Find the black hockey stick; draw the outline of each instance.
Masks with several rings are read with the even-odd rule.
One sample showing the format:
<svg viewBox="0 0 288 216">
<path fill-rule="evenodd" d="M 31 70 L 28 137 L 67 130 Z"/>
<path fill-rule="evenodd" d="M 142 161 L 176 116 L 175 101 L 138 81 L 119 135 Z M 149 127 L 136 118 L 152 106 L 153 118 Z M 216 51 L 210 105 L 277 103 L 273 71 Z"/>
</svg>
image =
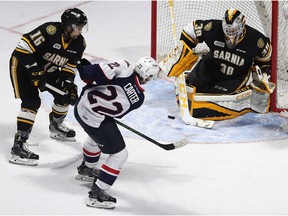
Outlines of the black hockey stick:
<svg viewBox="0 0 288 216">
<path fill-rule="evenodd" d="M 136 130 L 125 124 L 121 122 L 116 119 L 114 119 L 116 123 L 129 130 L 140 136 L 145 139 L 162 148 L 166 150 L 171 150 L 179 148 L 185 146 L 187 143 L 188 145 L 188 140 L 185 138 L 182 139 L 182 140 L 167 144 L 162 144 L 147 136 Z"/>
<path fill-rule="evenodd" d="M 187 143 L 188 145 L 188 140 L 185 138 L 182 139 L 182 140 L 167 144 L 162 144 L 147 136 L 138 131 L 123 123 L 115 119 L 114 119 L 116 123 L 129 130 L 140 136 L 145 139 L 162 148 L 166 150 L 171 150 L 179 148 L 185 146 Z M 52 90 L 61 95 L 66 95 L 66 93 L 59 89 L 47 83 L 44 85 L 51 90 Z"/>
</svg>

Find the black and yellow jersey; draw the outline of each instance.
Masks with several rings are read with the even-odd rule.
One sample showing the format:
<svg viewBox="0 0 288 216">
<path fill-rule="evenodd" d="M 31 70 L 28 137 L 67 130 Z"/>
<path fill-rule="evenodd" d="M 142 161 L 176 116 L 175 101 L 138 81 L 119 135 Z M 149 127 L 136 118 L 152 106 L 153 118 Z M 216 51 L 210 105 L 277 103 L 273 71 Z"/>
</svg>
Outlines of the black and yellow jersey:
<svg viewBox="0 0 288 216">
<path fill-rule="evenodd" d="M 225 79 L 232 79 L 247 74 L 250 67 L 257 65 L 263 70 L 270 71 L 271 58 L 272 50 L 269 38 L 265 36 L 260 32 L 253 28 L 245 24 L 243 36 L 238 44 L 233 49 L 229 49 L 226 45 L 225 40 L 225 36 L 222 27 L 222 20 L 195 20 L 190 26 L 190 35 L 189 32 L 189 28 L 187 28 L 187 32 L 183 29 L 180 39 L 184 41 L 190 48 L 195 48 L 198 43 L 205 42 L 210 50 L 203 58 L 210 62 L 220 70 L 213 70 L 218 72 L 214 75 L 220 80 Z"/>
<path fill-rule="evenodd" d="M 26 67 L 27 69 L 36 63 L 39 67 L 43 67 L 47 74 L 56 71 L 68 72 L 67 76 L 74 78 L 77 71 L 76 66 L 76 62 L 80 60 L 86 47 L 85 38 L 80 34 L 76 39 L 65 41 L 64 37 L 64 33 L 62 23 L 58 22 L 48 22 L 41 25 L 28 33 L 24 34 L 19 42 L 12 55 L 16 56 L 19 61 L 19 63 Z"/>
</svg>

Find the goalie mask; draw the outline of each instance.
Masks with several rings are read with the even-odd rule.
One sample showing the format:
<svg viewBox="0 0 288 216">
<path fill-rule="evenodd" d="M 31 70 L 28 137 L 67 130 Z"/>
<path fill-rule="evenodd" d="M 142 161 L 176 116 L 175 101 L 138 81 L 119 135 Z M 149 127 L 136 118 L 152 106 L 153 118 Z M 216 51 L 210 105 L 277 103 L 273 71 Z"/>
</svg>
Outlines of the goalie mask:
<svg viewBox="0 0 288 216">
<path fill-rule="evenodd" d="M 246 19 L 245 17 L 239 10 L 235 9 L 228 9 L 225 13 L 225 15 L 222 21 L 222 26 L 225 37 L 225 41 L 227 46 L 229 49 L 233 49 L 242 39 L 244 36 L 244 29 L 246 21 Z"/>
<path fill-rule="evenodd" d="M 160 68 L 158 64 L 153 58 L 149 57 L 143 57 L 139 59 L 135 66 L 135 72 L 139 75 L 139 79 L 141 84 L 145 84 L 146 83 L 152 79 L 153 80 L 157 79 Z"/>
</svg>

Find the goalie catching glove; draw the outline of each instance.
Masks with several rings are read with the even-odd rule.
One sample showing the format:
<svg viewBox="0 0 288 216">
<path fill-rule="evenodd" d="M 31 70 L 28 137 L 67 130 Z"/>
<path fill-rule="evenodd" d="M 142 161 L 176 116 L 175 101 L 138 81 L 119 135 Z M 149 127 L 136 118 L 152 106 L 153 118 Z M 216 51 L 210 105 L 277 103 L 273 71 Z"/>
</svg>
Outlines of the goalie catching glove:
<svg viewBox="0 0 288 216">
<path fill-rule="evenodd" d="M 260 92 L 272 94 L 275 89 L 276 85 L 275 83 L 269 81 L 269 78 L 266 72 L 262 72 L 259 66 L 255 66 L 251 69 L 253 81 L 251 82 L 250 86 L 257 91 Z"/>
<path fill-rule="evenodd" d="M 265 113 L 269 111 L 270 103 L 270 96 L 273 92 L 275 90 L 276 84 L 272 82 L 269 81 L 269 78 L 266 72 L 262 72 L 259 66 L 255 66 L 251 69 L 253 81 L 249 84 L 252 89 L 251 108 L 251 109 L 259 113 Z"/>
</svg>

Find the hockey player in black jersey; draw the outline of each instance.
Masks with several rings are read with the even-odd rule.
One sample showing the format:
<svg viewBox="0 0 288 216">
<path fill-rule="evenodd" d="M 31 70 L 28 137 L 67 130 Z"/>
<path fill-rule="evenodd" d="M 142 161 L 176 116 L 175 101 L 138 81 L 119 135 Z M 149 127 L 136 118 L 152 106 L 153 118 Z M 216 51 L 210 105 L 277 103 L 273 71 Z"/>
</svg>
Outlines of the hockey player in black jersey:
<svg viewBox="0 0 288 216">
<path fill-rule="evenodd" d="M 69 105 L 74 105 L 78 97 L 77 91 L 77 87 L 74 83 L 74 79 L 77 71 L 76 62 L 81 59 L 84 51 L 86 47 L 85 40 L 81 33 L 88 30 L 87 18 L 84 12 L 77 8 L 72 8 L 65 11 L 61 17 L 61 22 L 48 22 L 23 35 L 12 54 L 10 60 L 10 75 L 15 97 L 21 99 L 21 109 L 17 117 L 17 131 L 15 135 L 14 143 L 11 151 L 12 157 L 9 161 L 12 163 L 28 165 L 38 165 L 39 156 L 29 150 L 26 142 L 33 127 L 36 115 L 41 103 L 39 95 L 39 91 L 49 91 L 54 98 L 52 109 L 49 115 L 50 122 L 49 129 L 51 138 L 67 141 L 75 141 L 75 131 L 62 124 L 68 112 Z M 68 93 L 67 95 L 62 96 L 46 88 L 46 83 L 56 87 Z"/>
<path fill-rule="evenodd" d="M 135 68 L 125 60 L 114 62 L 104 62 L 97 64 L 90 64 L 83 59 L 79 65 L 79 71 L 81 78 L 89 84 L 84 87 L 74 108 L 75 117 L 88 136 L 83 145 L 83 160 L 81 164 L 78 168 L 78 174 L 76 179 L 81 180 L 95 179 L 89 195 L 87 206 L 102 208 L 115 208 L 116 199 L 108 194 L 107 192 L 116 180 L 128 156 L 128 152 L 122 135 L 115 122 L 114 118 L 120 118 L 132 111 L 139 108 L 143 104 L 145 97 L 144 90 L 140 85 L 146 83 L 150 80 L 157 78 L 160 68 L 154 59 L 149 57 L 143 57 L 137 62 Z M 101 154 L 102 153 L 109 155 L 100 170 L 95 169 Z M 98 177 L 94 178 L 93 174 Z"/>
<path fill-rule="evenodd" d="M 188 90 L 189 94 L 188 96 L 190 113 L 195 117 L 215 120 L 226 119 L 251 111 L 250 101 L 240 107 L 233 102 L 232 107 L 217 103 L 221 99 L 215 102 L 212 95 L 231 95 L 240 93 L 249 89 L 249 84 L 252 71 L 254 80 L 252 85 L 260 91 L 265 91 L 269 94 L 266 98 L 265 107 L 258 108 L 267 111 L 267 107 L 270 101 L 269 97 L 274 88 L 273 84 L 269 82 L 268 78 L 270 73 L 270 68 L 272 49 L 269 38 L 250 26 L 246 25 L 246 18 L 238 9 L 228 9 L 225 13 L 223 20 L 196 20 L 184 27 L 180 37 L 180 42 L 178 46 L 174 51 L 175 53 L 174 58 L 166 58 L 159 64 L 163 71 L 169 76 L 177 76 L 185 71 L 186 77 L 186 82 L 190 89 Z M 193 49 L 200 43 L 206 43 L 210 51 L 199 60 L 198 56 L 193 53 Z M 208 96 L 213 100 L 212 104 L 208 97 L 199 99 L 200 94 L 194 97 L 197 92 Z M 252 96 L 251 89 L 245 96 Z M 265 77 L 264 87 L 258 83 L 263 84 L 263 77 Z M 257 75 L 255 67 L 261 74 Z M 198 103 L 198 98 L 201 103 Z"/>
</svg>

